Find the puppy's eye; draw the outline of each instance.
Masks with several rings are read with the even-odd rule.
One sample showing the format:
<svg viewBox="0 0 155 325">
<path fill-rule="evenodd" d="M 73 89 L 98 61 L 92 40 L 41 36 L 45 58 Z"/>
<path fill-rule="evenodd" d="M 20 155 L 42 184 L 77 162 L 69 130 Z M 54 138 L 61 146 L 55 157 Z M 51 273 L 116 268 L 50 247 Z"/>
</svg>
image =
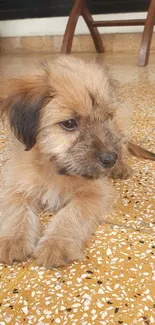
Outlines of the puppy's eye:
<svg viewBox="0 0 155 325">
<path fill-rule="evenodd" d="M 60 124 L 64 129 L 68 131 L 72 131 L 76 129 L 77 128 L 77 124 L 76 120 L 72 119 L 70 119 L 68 120 L 62 121 Z"/>
</svg>

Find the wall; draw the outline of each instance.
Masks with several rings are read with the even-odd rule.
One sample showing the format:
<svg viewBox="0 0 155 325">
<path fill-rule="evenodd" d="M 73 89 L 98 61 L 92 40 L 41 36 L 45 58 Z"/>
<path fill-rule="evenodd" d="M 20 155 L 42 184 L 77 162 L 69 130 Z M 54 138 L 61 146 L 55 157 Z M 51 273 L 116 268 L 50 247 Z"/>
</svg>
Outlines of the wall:
<svg viewBox="0 0 155 325">
<path fill-rule="evenodd" d="M 3 37 L 33 36 L 56 35 L 63 35 L 66 25 L 68 17 L 54 17 L 52 18 L 43 18 L 15 20 L 0 21 L 0 36 Z M 99 20 L 106 19 L 104 20 L 123 19 L 136 19 L 136 18 L 140 19 L 146 17 L 146 12 L 139 13 L 127 13 L 117 14 L 101 15 L 97 15 L 93 16 L 95 20 Z M 127 33 L 140 32 L 143 30 L 143 26 L 134 26 L 128 27 L 104 27 L 100 28 L 100 32 L 105 34 L 108 33 Z M 89 33 L 86 25 L 81 16 L 78 22 L 77 27 L 75 34 L 87 34 Z"/>
</svg>

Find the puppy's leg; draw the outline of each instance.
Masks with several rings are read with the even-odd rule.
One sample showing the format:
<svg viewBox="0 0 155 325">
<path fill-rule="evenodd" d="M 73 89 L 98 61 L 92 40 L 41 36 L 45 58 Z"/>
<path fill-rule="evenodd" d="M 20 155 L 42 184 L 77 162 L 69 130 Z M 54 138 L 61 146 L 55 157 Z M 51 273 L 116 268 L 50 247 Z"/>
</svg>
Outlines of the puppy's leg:
<svg viewBox="0 0 155 325">
<path fill-rule="evenodd" d="M 6 191 L 2 201 L 2 205 L 1 209 L 2 213 L 0 217 L 0 262 L 11 263 L 15 260 L 21 261 L 31 254 L 33 251 L 38 238 L 38 219 L 35 212 L 35 208 L 32 203 L 23 193 L 19 193 L 16 188 L 11 188 Z"/>
<path fill-rule="evenodd" d="M 63 209 L 59 211 L 47 227 L 43 238 L 41 238 L 35 251 L 35 257 L 37 258 L 37 262 L 49 268 L 65 265 L 74 260 L 83 258 L 84 254 L 83 250 L 90 235 L 95 231 L 97 226 L 103 222 L 105 214 L 110 211 L 108 207 L 112 205 L 113 197 L 112 187 L 108 184 L 102 186 L 102 180 L 93 182 L 86 187 L 79 189 L 69 203 Z"/>
<path fill-rule="evenodd" d="M 114 179 L 124 179 L 124 180 L 129 178 L 132 172 L 132 169 L 124 162 L 122 161 L 124 160 L 119 160 L 114 168 L 109 171 L 108 176 Z"/>
</svg>

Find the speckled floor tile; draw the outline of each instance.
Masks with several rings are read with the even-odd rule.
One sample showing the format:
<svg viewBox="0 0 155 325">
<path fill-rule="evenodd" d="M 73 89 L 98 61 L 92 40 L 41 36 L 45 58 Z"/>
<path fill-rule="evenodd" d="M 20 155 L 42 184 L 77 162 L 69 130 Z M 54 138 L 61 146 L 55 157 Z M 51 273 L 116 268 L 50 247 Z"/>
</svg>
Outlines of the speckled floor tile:
<svg viewBox="0 0 155 325">
<path fill-rule="evenodd" d="M 86 250 L 86 256 L 83 261 L 75 262 L 66 268 L 49 270 L 39 266 L 31 259 L 19 264 L 17 263 L 11 266 L 0 265 L 0 325 L 20 325 L 27 324 L 48 325 L 52 324 L 71 325 L 115 325 L 119 324 L 128 325 L 148 325 L 155 324 L 155 163 L 131 157 L 129 162 L 133 170 L 133 174 L 130 180 L 113 182 L 119 196 L 116 208 L 106 221 L 93 236 Z M 139 69 L 136 65 L 136 57 L 132 55 L 97 55 L 82 55 L 86 59 L 90 59 L 95 56 L 100 62 L 104 62 L 109 66 L 112 76 L 120 82 L 123 97 L 127 105 L 131 105 L 133 112 L 132 133 L 134 141 L 138 143 L 144 142 L 145 147 L 155 151 L 154 141 L 155 137 L 155 131 L 149 134 L 155 125 L 155 59 L 152 55 L 149 67 Z M 34 62 L 39 56 L 11 57 L 7 56 L 0 59 L 1 79 L 6 75 L 19 75 L 24 71 L 32 68 Z M 7 129 L 0 123 L 0 168 L 9 157 L 8 147 L 9 143 Z M 41 215 L 43 225 L 49 219 L 49 215 Z M 49 60 L 52 56 L 46 56 Z M 2 184 L 0 177 L 0 188 Z"/>
</svg>

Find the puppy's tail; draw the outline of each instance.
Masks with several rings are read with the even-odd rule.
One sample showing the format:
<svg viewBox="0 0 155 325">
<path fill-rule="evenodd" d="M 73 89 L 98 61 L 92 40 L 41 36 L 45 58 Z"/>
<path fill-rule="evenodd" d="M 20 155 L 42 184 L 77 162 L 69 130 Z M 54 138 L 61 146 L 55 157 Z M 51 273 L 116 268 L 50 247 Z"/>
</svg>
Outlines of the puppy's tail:
<svg viewBox="0 0 155 325">
<path fill-rule="evenodd" d="M 152 152 L 144 149 L 138 145 L 131 143 L 133 142 L 128 142 L 128 149 L 131 154 L 138 157 L 151 160 L 155 161 L 155 153 Z"/>
</svg>

